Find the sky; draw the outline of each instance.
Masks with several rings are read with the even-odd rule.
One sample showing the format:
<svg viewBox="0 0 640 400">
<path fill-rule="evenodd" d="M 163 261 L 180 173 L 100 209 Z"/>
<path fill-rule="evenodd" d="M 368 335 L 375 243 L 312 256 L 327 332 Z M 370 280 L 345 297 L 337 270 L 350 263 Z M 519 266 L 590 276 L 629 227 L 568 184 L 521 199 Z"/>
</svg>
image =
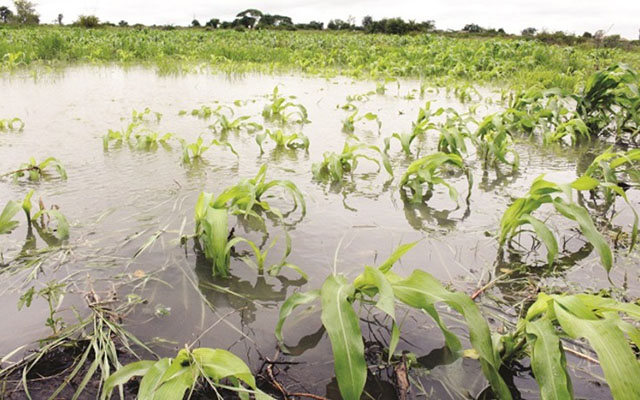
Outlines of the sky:
<svg viewBox="0 0 640 400">
<path fill-rule="evenodd" d="M 62 12 L 66 23 L 73 22 L 80 14 L 94 14 L 102 21 L 116 22 L 124 20 L 130 23 L 188 25 L 195 17 L 202 23 L 212 18 L 231 21 L 238 12 L 248 8 L 257 8 L 267 13 L 291 16 L 295 22 L 321 21 L 325 23 L 334 18 L 346 19 L 351 15 L 359 24 L 365 15 L 370 15 L 375 19 L 387 17 L 400 17 L 417 21 L 435 20 L 437 29 L 461 29 L 465 24 L 475 23 L 488 28 L 503 28 L 509 33 L 518 33 L 527 26 L 554 32 L 559 30 L 572 33 L 581 34 L 585 31 L 594 32 L 601 29 L 610 34 L 618 34 L 629 39 L 638 39 L 640 26 L 640 0 L 487 0 L 391 0 L 265 0 L 261 1 L 233 0 L 183 0 L 179 1 L 147 0 L 40 0 L 37 8 L 43 22 L 51 22 Z M 0 0 L 0 4 L 10 5 L 11 0 Z"/>
</svg>

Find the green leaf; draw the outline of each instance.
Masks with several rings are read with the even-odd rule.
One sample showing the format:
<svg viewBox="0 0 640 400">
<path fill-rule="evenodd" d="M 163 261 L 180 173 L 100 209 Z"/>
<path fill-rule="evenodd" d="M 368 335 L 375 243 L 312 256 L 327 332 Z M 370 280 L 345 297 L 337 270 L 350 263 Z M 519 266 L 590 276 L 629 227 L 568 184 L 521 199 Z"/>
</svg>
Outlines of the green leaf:
<svg viewBox="0 0 640 400">
<path fill-rule="evenodd" d="M 495 353 L 490 331 L 488 326 L 475 304 L 467 295 L 457 292 L 451 292 L 445 289 L 439 281 L 424 271 L 416 270 L 407 279 L 391 284 L 397 299 L 414 308 L 424 309 L 432 316 L 441 328 L 448 346 L 455 352 L 460 352 L 459 340 L 444 325 L 438 318 L 434 305 L 439 302 L 444 302 L 460 313 L 464 318 L 468 326 L 471 344 L 478 353 L 483 371 L 495 393 L 502 399 L 511 399 L 511 393 L 499 373 L 501 358 Z"/>
<path fill-rule="evenodd" d="M 347 283 L 344 277 L 331 275 L 325 282 L 321 290 L 322 310 L 321 319 L 331 342 L 334 359 L 334 368 L 341 395 L 346 400 L 359 400 L 363 391 L 367 376 L 367 368 L 364 356 L 364 345 L 357 315 L 353 309 L 349 299 L 354 293 L 354 286 Z"/>
<path fill-rule="evenodd" d="M 557 197 L 553 202 L 556 209 L 565 216 L 577 222 L 582 233 L 594 247 L 600 256 L 601 262 L 608 274 L 613 265 L 613 256 L 610 248 L 603 236 L 598 232 L 587 210 L 584 208 L 574 203 L 567 203 Z"/>
<path fill-rule="evenodd" d="M 557 296 L 554 303 L 554 312 L 563 330 L 574 339 L 585 338 L 595 350 L 613 397 L 617 400 L 634 400 L 640 398 L 640 366 L 623 333 L 619 328 L 616 321 L 620 317 L 601 319 L 587 319 L 576 315 L 583 313 L 578 307 L 576 311 L 574 296 L 562 297 Z"/>
<path fill-rule="evenodd" d="M 547 227 L 543 222 L 530 215 L 526 215 L 522 217 L 523 220 L 528 222 L 534 229 L 537 235 L 543 242 L 547 250 L 547 259 L 549 266 L 552 266 L 554 260 L 558 252 L 558 245 L 555 237 L 551 231 Z"/>
<path fill-rule="evenodd" d="M 205 373 L 216 382 L 228 377 L 234 377 L 241 380 L 254 389 L 256 389 L 255 379 L 250 370 L 243 360 L 228 351 L 220 349 L 199 348 L 192 351 L 193 359 L 203 368 Z"/>
<path fill-rule="evenodd" d="M 535 378 L 540 388 L 540 395 L 542 400 L 569 400 L 573 399 L 571 381 L 566 368 L 566 361 L 560 340 L 557 335 L 554 327 L 550 320 L 546 318 L 541 318 L 535 321 L 526 323 L 527 342 L 531 349 L 531 363 Z"/>
<path fill-rule="evenodd" d="M 156 363 L 155 361 L 138 361 L 127 365 L 118 369 L 118 370 L 109 376 L 104 385 L 101 397 L 102 400 L 105 400 L 110 398 L 112 390 L 117 386 L 127 383 L 132 377 L 145 375 Z"/>
<path fill-rule="evenodd" d="M 282 305 L 279 312 L 279 318 L 275 330 L 275 337 L 286 352 L 286 348 L 283 344 L 284 341 L 282 333 L 282 329 L 285 322 L 289 315 L 298 307 L 302 305 L 308 304 L 316 299 L 320 296 L 320 289 L 307 292 L 297 292 L 288 297 Z"/>
<path fill-rule="evenodd" d="M 0 234 L 10 233 L 20 223 L 17 221 L 12 221 L 12 219 L 17 213 L 20 209 L 20 205 L 10 199 L 7 203 L 0 214 Z"/>
</svg>

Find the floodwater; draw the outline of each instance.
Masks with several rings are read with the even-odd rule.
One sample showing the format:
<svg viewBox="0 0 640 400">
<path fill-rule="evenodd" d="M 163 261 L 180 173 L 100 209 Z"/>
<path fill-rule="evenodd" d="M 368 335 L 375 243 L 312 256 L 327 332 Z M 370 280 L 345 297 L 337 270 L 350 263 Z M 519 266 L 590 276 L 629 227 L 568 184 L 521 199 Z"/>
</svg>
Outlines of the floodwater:
<svg viewBox="0 0 640 400">
<path fill-rule="evenodd" d="M 56 204 L 71 222 L 70 236 L 62 250 L 48 252 L 28 267 L 9 262 L 23 251 L 27 232 L 23 215 L 17 215 L 22 225 L 11 234 L 0 237 L 0 250 L 8 266 L 0 274 L 0 357 L 21 346 L 32 345 L 50 333 L 43 323 L 48 315 L 46 302 L 36 298 L 30 307 L 17 311 L 18 299 L 29 288 L 56 279 L 70 283 L 69 290 L 61 305 L 60 316 L 73 323 L 73 310 L 87 314 L 83 295 L 92 288 L 103 297 L 114 287 L 120 300 L 133 293 L 148 300 L 124 319 L 125 326 L 161 355 L 170 356 L 186 345 L 226 348 L 246 360 L 255 372 L 278 349 L 273 333 L 280 305 L 291 293 L 319 288 L 333 269 L 354 279 L 366 266 L 381 263 L 398 244 L 421 240 L 394 268 L 402 276 L 421 268 L 468 295 L 509 268 L 520 268 L 513 278 L 492 286 L 477 300 L 496 329 L 515 320 L 515 304 L 534 297 L 536 285 L 550 291 L 611 289 L 597 256 L 563 220 L 551 219 L 552 225 L 569 239 L 556 269 L 546 268 L 544 254 L 499 262 L 496 235 L 501 215 L 513 199 L 524 194 L 534 178 L 543 173 L 559 183 L 571 180 L 594 157 L 589 151 L 541 147 L 524 142 L 517 145 L 522 167 L 515 175 L 503 167 L 501 173 L 491 169 L 485 174 L 472 154 L 469 159 L 475 182 L 467 205 L 465 179 L 450 177 L 461 194 L 459 208 L 440 187 L 426 205 L 414 206 L 403 201 L 396 183 L 409 162 L 395 141 L 389 154 L 395 170 L 395 180 L 366 161 L 340 186 L 313 181 L 310 167 L 326 151 L 340 151 L 347 136 L 342 130 L 346 97 L 375 91 L 375 82 L 288 76 L 190 74 L 163 77 L 148 69 L 76 67 L 44 75 L 5 76 L 0 81 L 0 118 L 19 116 L 27 125 L 22 133 L 0 133 L 0 174 L 15 170 L 32 156 L 39 161 L 52 155 L 62 162 L 68 173 L 68 180 L 50 179 L 37 183 L 14 182 L 9 176 L 0 181 L 0 207 L 10 200 L 21 200 L 32 188 L 47 206 Z M 198 257 L 191 241 L 181 246 L 180 236 L 194 232 L 193 208 L 200 191 L 218 193 L 241 178 L 253 176 L 266 162 L 268 179 L 291 179 L 303 192 L 308 206 L 305 217 L 297 210 L 287 220 L 292 242 L 290 261 L 310 275 L 307 282 L 289 269 L 277 277 L 261 277 L 239 259 L 232 260 L 232 279 L 213 279 L 210 264 Z M 301 149 L 277 151 L 269 141 L 262 156 L 251 132 L 229 133 L 228 140 L 239 153 L 239 159 L 222 147 L 211 147 L 199 165 L 183 165 L 181 147 L 176 139 L 150 150 L 112 145 L 104 152 L 101 139 L 109 129 L 125 129 L 133 111 L 148 108 L 163 115 L 159 123 L 151 115 L 148 128 L 189 140 L 218 137 L 207 127 L 215 122 L 191 116 L 190 111 L 203 105 L 225 105 L 263 125 L 261 110 L 276 84 L 282 94 L 307 107 L 311 124 L 287 126 L 286 132 L 304 131 L 311 143 L 308 153 Z M 437 327 L 418 312 L 403 312 L 403 337 L 398 349 L 416 354 L 421 366 L 413 371 L 412 397 L 475 398 L 486 385 L 477 362 L 466 359 L 451 360 Z M 499 94 L 486 90 L 465 105 L 445 91 L 427 91 L 421 99 L 418 81 L 387 82 L 385 95 L 372 94 L 353 102 L 364 112 L 377 113 L 382 123 L 380 135 L 374 121 L 359 121 L 354 132 L 362 141 L 383 146 L 383 138 L 394 132 L 406 132 L 427 100 L 433 109 L 451 107 L 462 112 L 478 102 L 477 117 L 497 109 Z M 330 344 L 321 327 L 318 307 L 295 314 L 285 325 L 284 336 L 293 354 L 278 359 L 294 363 L 280 368 L 278 378 L 292 391 L 337 397 Z M 581 358 L 570 357 L 576 398 L 609 398 L 600 369 Z M 268 259 L 277 263 L 285 248 L 283 227 L 268 221 L 266 233 L 231 218 L 236 233 L 262 244 L 279 238 Z M 611 276 L 615 290 L 623 286 L 632 295 L 638 292 L 636 257 L 620 252 Z M 362 326 L 368 349 L 389 337 L 374 311 L 362 310 Z M 381 376 L 366 386 L 374 397 L 389 398 L 395 395 L 386 371 L 371 371 Z M 529 370 L 512 377 L 523 398 L 537 398 L 536 385 Z M 423 156 L 435 150 L 437 137 L 433 132 L 416 145 Z M 456 333 L 466 335 L 458 316 L 445 309 L 441 310 Z M 628 229 L 629 214 L 623 211 L 614 221 Z M 274 198 L 270 203 L 287 210 L 290 200 Z M 36 236 L 37 249 L 47 246 Z"/>
</svg>

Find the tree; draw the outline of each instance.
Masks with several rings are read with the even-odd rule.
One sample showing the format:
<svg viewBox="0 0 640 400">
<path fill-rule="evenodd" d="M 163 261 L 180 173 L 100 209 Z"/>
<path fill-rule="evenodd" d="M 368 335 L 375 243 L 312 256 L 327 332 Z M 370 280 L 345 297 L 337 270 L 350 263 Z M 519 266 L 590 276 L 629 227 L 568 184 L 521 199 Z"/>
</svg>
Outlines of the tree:
<svg viewBox="0 0 640 400">
<path fill-rule="evenodd" d="M 529 27 L 521 31 L 521 35 L 524 36 L 533 36 L 536 34 L 537 30 L 537 29 L 533 27 Z"/>
<path fill-rule="evenodd" d="M 118 24 L 119 27 L 127 27 L 129 25 L 127 21 L 123 20 L 121 20 Z"/>
<path fill-rule="evenodd" d="M 35 9 L 35 4 L 28 0 L 14 0 L 14 4 L 16 9 L 16 21 L 20 24 L 38 24 L 40 16 Z"/>
<path fill-rule="evenodd" d="M 368 15 L 362 19 L 362 25 L 365 30 L 365 31 L 369 31 L 373 23 L 374 22 L 372 17 Z"/>
<path fill-rule="evenodd" d="M 472 24 L 474 23 L 465 25 L 463 29 L 462 30 L 463 32 L 476 33 L 480 33 L 484 31 L 484 28 L 476 24 Z"/>
<path fill-rule="evenodd" d="M 59 15 L 58 13 L 57 21 L 58 25 L 63 25 L 62 21 L 64 17 L 62 13 L 60 13 Z"/>
<path fill-rule="evenodd" d="M 220 20 L 215 18 L 213 18 L 206 22 L 205 25 L 206 27 L 210 27 L 214 29 L 218 28 L 218 27 L 220 24 Z"/>
<path fill-rule="evenodd" d="M 13 15 L 13 13 L 8 7 L 4 6 L 0 6 L 0 20 L 4 23 L 8 23 L 11 19 Z"/>
<path fill-rule="evenodd" d="M 200 22 L 196 19 L 195 19 L 191 22 L 191 26 L 194 27 L 199 27 L 201 26 Z"/>
<path fill-rule="evenodd" d="M 94 15 L 80 15 L 74 24 L 74 25 L 86 28 L 95 28 L 99 26 L 100 22 L 98 17 Z"/>
</svg>

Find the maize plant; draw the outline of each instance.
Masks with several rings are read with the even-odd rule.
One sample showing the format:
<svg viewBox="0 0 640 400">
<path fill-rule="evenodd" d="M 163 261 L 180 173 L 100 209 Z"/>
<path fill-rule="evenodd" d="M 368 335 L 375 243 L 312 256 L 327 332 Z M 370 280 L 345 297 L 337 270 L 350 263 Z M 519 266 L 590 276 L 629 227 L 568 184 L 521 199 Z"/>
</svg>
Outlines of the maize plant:
<svg viewBox="0 0 640 400">
<path fill-rule="evenodd" d="M 310 123 L 307 110 L 303 105 L 288 101 L 286 97 L 280 95 L 278 86 L 275 86 L 272 93 L 269 97 L 269 103 L 265 104 L 262 113 L 263 118 L 267 121 L 275 122 L 279 122 L 283 124 L 292 123 L 296 123 L 302 125 Z"/>
<path fill-rule="evenodd" d="M 7 119 L 0 119 L 0 132 L 18 132 L 23 130 L 25 125 L 25 124 L 21 119 L 16 117 L 17 118 Z"/>
<path fill-rule="evenodd" d="M 267 400 L 272 398 L 257 388 L 256 381 L 249 368 L 241 359 L 232 353 L 222 349 L 198 348 L 191 350 L 186 348 L 179 351 L 175 358 L 163 358 L 157 361 L 146 360 L 134 362 L 120 368 L 106 379 L 100 399 L 107 400 L 111 398 L 112 391 L 137 376 L 142 376 L 137 395 L 137 399 L 162 400 L 179 400 L 183 399 L 187 391 L 194 388 L 198 382 L 205 382 L 213 388 L 217 387 L 236 392 L 240 398 L 247 398 L 250 393 L 254 395 L 256 400 Z"/>
<path fill-rule="evenodd" d="M 391 322 L 391 337 L 388 352 L 391 359 L 400 340 L 400 329 L 396 314 L 396 301 L 425 312 L 432 317 L 443 333 L 445 344 L 454 355 L 462 356 L 462 346 L 460 340 L 443 322 L 436 307 L 437 303 L 444 303 L 462 315 L 470 332 L 471 344 L 477 354 L 483 370 L 495 393 L 502 399 L 511 399 L 511 394 L 499 372 L 502 362 L 494 347 L 489 326 L 472 300 L 464 294 L 447 290 L 432 275 L 417 269 L 407 278 L 400 277 L 392 271 L 393 264 L 416 244 L 401 245 L 382 265 L 376 268 L 365 265 L 363 273 L 350 283 L 344 276 L 336 274 L 329 276 L 319 290 L 295 293 L 286 300 L 281 307 L 275 334 L 284 352 L 288 351 L 284 342 L 282 331 L 286 319 L 296 308 L 310 303 L 319 298 L 321 302 L 321 320 L 331 343 L 334 361 L 334 368 L 340 392 L 344 400 L 359 400 L 363 392 L 368 372 L 359 317 L 354 308 L 356 302 L 361 303 L 357 308 L 370 304 L 388 316 Z"/>
<path fill-rule="evenodd" d="M 276 149 L 280 149 L 284 148 L 293 149 L 301 148 L 308 152 L 309 144 L 309 138 L 300 132 L 287 135 L 280 129 L 273 132 L 268 129 L 263 133 L 257 134 L 255 139 L 260 149 L 260 153 L 264 154 L 263 145 L 264 141 L 268 138 L 275 143 Z"/>
<path fill-rule="evenodd" d="M 545 204 L 551 204 L 560 215 L 577 223 L 581 232 L 599 254 L 601 263 L 608 273 L 613 266 L 613 257 L 612 252 L 607 242 L 597 229 L 587 209 L 573 200 L 573 191 L 590 191 L 602 187 L 610 189 L 626 199 L 624 192 L 619 186 L 601 182 L 587 175 L 583 176 L 568 184 L 558 184 L 545 180 L 543 174 L 535 179 L 526 195 L 515 200 L 502 216 L 500 226 L 499 243 L 501 247 L 506 243 L 510 242 L 523 231 L 520 227 L 524 225 L 530 225 L 537 236 L 546 247 L 548 264 L 552 264 L 558 252 L 558 244 L 555 236 L 543 221 L 533 216 L 533 212 L 539 209 Z M 632 238 L 632 247 L 636 240 L 638 225 L 638 217 L 633 207 L 634 219 Z"/>
<path fill-rule="evenodd" d="M 408 197 L 416 204 L 422 203 L 430 198 L 436 185 L 442 185 L 447 188 L 451 199 L 457 203 L 459 194 L 456 189 L 442 177 L 442 173 L 446 171 L 457 170 L 465 174 L 468 184 L 468 192 L 467 199 L 470 195 L 473 182 L 472 176 L 470 172 L 466 167 L 461 157 L 455 154 L 448 154 L 439 152 L 419 159 L 411 163 L 401 178 L 399 184 L 400 189 L 405 191 L 409 189 Z M 426 192 L 424 186 L 424 185 L 426 185 Z"/>
<path fill-rule="evenodd" d="M 343 124 L 342 131 L 345 133 L 352 134 L 355 130 L 355 124 L 363 120 L 374 121 L 377 123 L 378 129 L 378 133 L 380 133 L 382 122 L 379 118 L 378 115 L 370 112 L 364 113 L 366 114 L 359 115 L 359 111 L 357 108 L 354 112 L 350 114 L 343 120 Z"/>
<path fill-rule="evenodd" d="M 338 182 L 342 181 L 344 174 L 347 173 L 352 174 L 357 167 L 360 159 L 365 159 L 371 161 L 377 165 L 379 171 L 382 165 L 389 175 L 393 176 L 393 172 L 392 167 L 387 157 L 377 146 L 360 143 L 350 144 L 346 140 L 343 149 L 341 153 L 327 152 L 323 153 L 323 161 L 312 164 L 312 172 L 315 179 L 322 181 L 329 180 L 334 182 Z M 378 154 L 381 160 L 380 161 L 365 153 L 366 150 Z"/>
<path fill-rule="evenodd" d="M 183 152 L 183 157 L 182 159 L 183 163 L 188 164 L 198 160 L 201 160 L 204 153 L 212 146 L 222 146 L 226 147 L 238 158 L 240 158 L 238 154 L 230 143 L 226 141 L 213 140 L 206 146 L 201 136 L 196 141 L 192 143 L 187 143 L 185 140 L 180 138 L 179 140 L 182 146 Z"/>
<path fill-rule="evenodd" d="M 27 176 L 28 180 L 33 181 L 38 181 L 44 178 L 48 178 L 50 174 L 48 170 L 52 168 L 55 169 L 61 179 L 66 180 L 67 178 L 67 174 L 65 169 L 61 163 L 55 157 L 49 157 L 39 163 L 32 156 L 27 163 L 21 164 L 18 170 L 8 173 L 8 175 L 13 175 L 14 179 L 18 180 L 20 178 Z"/>
</svg>

